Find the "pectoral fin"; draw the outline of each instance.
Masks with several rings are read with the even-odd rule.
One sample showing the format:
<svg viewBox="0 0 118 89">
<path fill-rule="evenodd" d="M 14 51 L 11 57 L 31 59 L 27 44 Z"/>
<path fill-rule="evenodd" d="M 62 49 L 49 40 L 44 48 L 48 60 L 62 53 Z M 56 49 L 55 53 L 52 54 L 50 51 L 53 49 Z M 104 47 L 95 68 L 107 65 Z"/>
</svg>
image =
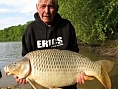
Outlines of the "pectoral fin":
<svg viewBox="0 0 118 89">
<path fill-rule="evenodd" d="M 43 89 L 40 87 L 42 86 L 38 84 L 34 81 L 27 78 L 27 80 L 31 85 L 34 89 Z"/>
</svg>

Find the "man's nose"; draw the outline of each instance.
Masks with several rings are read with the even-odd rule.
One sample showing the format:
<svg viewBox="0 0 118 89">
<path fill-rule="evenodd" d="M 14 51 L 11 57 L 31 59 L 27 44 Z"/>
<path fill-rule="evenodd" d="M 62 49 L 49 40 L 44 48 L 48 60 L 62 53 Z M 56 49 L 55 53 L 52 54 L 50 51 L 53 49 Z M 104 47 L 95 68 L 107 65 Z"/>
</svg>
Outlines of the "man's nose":
<svg viewBox="0 0 118 89">
<path fill-rule="evenodd" d="M 48 5 L 45 9 L 45 12 L 48 13 L 49 13 L 49 9 Z"/>
</svg>

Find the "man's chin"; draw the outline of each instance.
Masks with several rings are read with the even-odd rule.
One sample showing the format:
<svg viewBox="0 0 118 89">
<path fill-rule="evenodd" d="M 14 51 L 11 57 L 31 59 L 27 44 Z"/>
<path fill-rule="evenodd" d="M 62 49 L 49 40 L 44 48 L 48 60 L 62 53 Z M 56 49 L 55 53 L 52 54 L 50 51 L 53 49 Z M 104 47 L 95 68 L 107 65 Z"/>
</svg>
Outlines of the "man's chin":
<svg viewBox="0 0 118 89">
<path fill-rule="evenodd" d="M 43 21 L 46 25 L 51 25 L 51 21 L 50 20 L 47 20 Z"/>
</svg>

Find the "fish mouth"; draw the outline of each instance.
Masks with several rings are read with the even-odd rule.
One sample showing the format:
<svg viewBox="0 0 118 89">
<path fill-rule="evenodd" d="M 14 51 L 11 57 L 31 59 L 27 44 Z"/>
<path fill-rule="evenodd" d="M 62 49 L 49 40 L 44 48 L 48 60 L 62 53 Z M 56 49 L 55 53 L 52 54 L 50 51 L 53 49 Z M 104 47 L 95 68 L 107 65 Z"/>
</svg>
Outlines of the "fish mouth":
<svg viewBox="0 0 118 89">
<path fill-rule="evenodd" d="M 11 75 L 11 73 L 9 72 L 5 72 L 5 75 Z"/>
<path fill-rule="evenodd" d="M 5 75 L 11 75 L 11 73 L 9 71 L 5 71 Z"/>
<path fill-rule="evenodd" d="M 4 67 L 5 75 L 11 75 L 11 74 L 8 69 L 8 66 L 6 66 Z"/>
</svg>

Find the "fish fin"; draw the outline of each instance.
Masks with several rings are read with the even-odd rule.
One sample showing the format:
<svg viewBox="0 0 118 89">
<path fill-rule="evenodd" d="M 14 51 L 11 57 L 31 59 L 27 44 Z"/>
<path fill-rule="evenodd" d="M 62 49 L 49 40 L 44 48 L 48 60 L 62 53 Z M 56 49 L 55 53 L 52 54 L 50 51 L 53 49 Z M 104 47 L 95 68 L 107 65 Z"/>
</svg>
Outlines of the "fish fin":
<svg viewBox="0 0 118 89">
<path fill-rule="evenodd" d="M 111 89 L 111 81 L 107 71 L 102 67 L 101 70 L 101 75 L 99 76 L 95 76 L 105 87 L 107 89 Z"/>
<path fill-rule="evenodd" d="M 22 66 L 18 74 L 18 77 L 21 78 L 25 78 L 30 74 L 31 70 L 30 59 L 25 57 L 24 56 L 22 60 L 20 60 L 20 61 L 22 65 L 20 66 Z M 25 64 L 25 65 L 24 66 L 24 64 Z"/>
<path fill-rule="evenodd" d="M 91 76 L 92 77 L 88 76 L 84 76 L 84 79 L 87 80 L 93 80 L 95 78 Z"/>
<path fill-rule="evenodd" d="M 114 62 L 109 60 L 100 60 L 95 62 L 101 64 L 101 66 L 103 66 L 106 71 L 109 72 L 111 71 L 114 65 Z"/>
<path fill-rule="evenodd" d="M 28 78 L 27 79 L 27 80 L 31 85 L 34 89 L 42 89 L 41 86 L 42 85 L 37 84 L 35 81 L 31 80 Z"/>
</svg>

